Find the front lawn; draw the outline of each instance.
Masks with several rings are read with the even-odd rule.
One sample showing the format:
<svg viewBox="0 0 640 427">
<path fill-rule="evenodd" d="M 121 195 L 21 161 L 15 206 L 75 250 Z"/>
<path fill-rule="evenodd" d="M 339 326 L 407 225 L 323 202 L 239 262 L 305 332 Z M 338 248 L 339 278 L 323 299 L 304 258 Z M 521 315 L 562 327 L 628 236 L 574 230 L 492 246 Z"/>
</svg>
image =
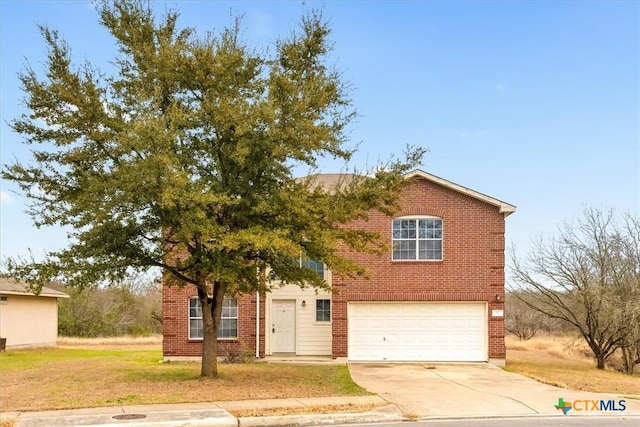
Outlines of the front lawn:
<svg viewBox="0 0 640 427">
<path fill-rule="evenodd" d="M 12 351 L 0 354 L 0 381 L 1 387 L 0 411 L 32 411 L 120 405 L 215 401 L 276 398 L 366 395 L 366 391 L 358 386 L 351 380 L 347 367 L 342 365 L 304 365 L 255 363 L 219 365 L 220 379 L 203 379 L 199 377 L 200 363 L 159 363 L 162 357 L 159 349 L 116 349 L 53 348 Z"/>
</svg>

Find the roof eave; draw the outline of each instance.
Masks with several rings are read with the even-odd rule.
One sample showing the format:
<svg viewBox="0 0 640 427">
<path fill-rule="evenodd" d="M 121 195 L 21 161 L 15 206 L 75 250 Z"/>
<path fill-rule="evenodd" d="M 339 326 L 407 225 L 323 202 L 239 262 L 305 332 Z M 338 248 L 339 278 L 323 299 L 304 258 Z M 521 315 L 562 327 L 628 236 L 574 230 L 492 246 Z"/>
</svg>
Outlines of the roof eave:
<svg viewBox="0 0 640 427">
<path fill-rule="evenodd" d="M 37 295 L 33 293 L 5 290 L 0 290 L 0 294 L 2 295 L 6 295 L 29 296 L 38 296 L 42 297 L 61 298 L 68 298 L 71 297 L 67 294 L 52 294 L 43 292 Z"/>
<path fill-rule="evenodd" d="M 510 204 L 500 200 L 452 182 L 440 177 L 428 173 L 418 169 L 417 169 L 405 175 L 407 179 L 414 177 L 420 177 L 445 187 L 466 195 L 494 206 L 498 207 L 500 213 L 504 215 L 505 218 L 516 211 L 516 206 Z"/>
</svg>

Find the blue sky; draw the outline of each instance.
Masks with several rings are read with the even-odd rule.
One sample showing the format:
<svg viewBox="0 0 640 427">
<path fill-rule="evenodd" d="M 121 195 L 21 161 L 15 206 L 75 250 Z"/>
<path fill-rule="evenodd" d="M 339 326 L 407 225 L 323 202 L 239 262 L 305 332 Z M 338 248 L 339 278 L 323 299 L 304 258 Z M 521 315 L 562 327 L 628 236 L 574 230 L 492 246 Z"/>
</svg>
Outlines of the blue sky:
<svg viewBox="0 0 640 427">
<path fill-rule="evenodd" d="M 360 166 L 401 152 L 406 143 L 430 148 L 422 166 L 425 171 L 516 205 L 519 210 L 507 219 L 507 245 L 515 245 L 520 254 L 527 253 L 532 237 L 554 234 L 561 221 L 577 219 L 586 205 L 639 213 L 640 205 L 640 1 L 431 1 L 346 1 L 306 2 L 308 7 L 322 7 L 332 26 L 335 49 L 330 59 L 354 87 L 353 98 L 360 115 L 351 132 L 352 142 L 360 142 L 360 150 L 353 163 Z M 39 22 L 59 31 L 70 44 L 77 61 L 87 60 L 106 69 L 115 49 L 89 1 L 0 1 L 1 162 L 29 158 L 29 150 L 5 123 L 23 112 L 17 73 L 27 61 L 38 71 L 44 60 L 45 48 L 36 26 Z M 244 37 L 257 48 L 289 33 L 304 9 L 301 2 L 268 2 L 176 1 L 153 3 L 160 12 L 167 5 L 181 11 L 180 23 L 200 31 L 219 30 L 230 23 L 230 13 L 244 14 Z M 1 182 L 0 256 L 26 255 L 30 247 L 36 257 L 65 245 L 66 233 L 59 229 L 35 229 L 25 212 L 26 199 L 15 193 L 15 185 Z M 323 172 L 338 172 L 341 165 L 328 162 L 323 165 Z"/>
</svg>

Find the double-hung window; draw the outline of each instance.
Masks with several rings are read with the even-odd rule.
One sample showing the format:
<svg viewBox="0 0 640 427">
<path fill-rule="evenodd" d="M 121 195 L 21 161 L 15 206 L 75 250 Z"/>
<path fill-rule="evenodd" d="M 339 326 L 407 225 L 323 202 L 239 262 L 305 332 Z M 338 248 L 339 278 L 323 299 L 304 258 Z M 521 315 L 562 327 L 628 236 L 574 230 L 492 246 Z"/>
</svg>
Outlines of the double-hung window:
<svg viewBox="0 0 640 427">
<path fill-rule="evenodd" d="M 405 217 L 393 219 L 392 230 L 392 241 L 393 245 L 392 260 L 442 260 L 442 243 L 443 227 L 441 218 L 431 217 Z"/>
<path fill-rule="evenodd" d="M 225 297 L 223 301 L 222 316 L 218 331 L 218 339 L 236 339 L 238 335 L 237 333 L 238 321 L 238 305 L 236 299 Z M 203 339 L 203 329 L 202 308 L 198 297 L 193 297 L 189 299 L 189 339 Z"/>
<path fill-rule="evenodd" d="M 317 299 L 316 302 L 316 321 L 321 322 L 327 322 L 331 321 L 331 300 L 327 299 Z"/>
</svg>

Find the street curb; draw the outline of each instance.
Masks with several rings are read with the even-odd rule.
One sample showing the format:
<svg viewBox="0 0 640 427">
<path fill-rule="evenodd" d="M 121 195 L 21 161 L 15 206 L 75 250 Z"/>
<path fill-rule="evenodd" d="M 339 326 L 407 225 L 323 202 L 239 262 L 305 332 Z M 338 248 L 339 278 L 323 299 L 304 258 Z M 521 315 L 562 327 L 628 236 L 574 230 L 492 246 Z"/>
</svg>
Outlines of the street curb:
<svg viewBox="0 0 640 427">
<path fill-rule="evenodd" d="M 397 422 L 407 421 L 405 417 L 395 414 L 382 414 L 374 412 L 367 412 L 363 413 L 322 414 L 276 416 L 256 417 L 242 417 L 238 418 L 238 423 L 239 427 L 276 427 L 299 426 L 329 425 L 334 424 L 347 424 L 351 423 L 355 424 L 370 423 Z"/>
</svg>

